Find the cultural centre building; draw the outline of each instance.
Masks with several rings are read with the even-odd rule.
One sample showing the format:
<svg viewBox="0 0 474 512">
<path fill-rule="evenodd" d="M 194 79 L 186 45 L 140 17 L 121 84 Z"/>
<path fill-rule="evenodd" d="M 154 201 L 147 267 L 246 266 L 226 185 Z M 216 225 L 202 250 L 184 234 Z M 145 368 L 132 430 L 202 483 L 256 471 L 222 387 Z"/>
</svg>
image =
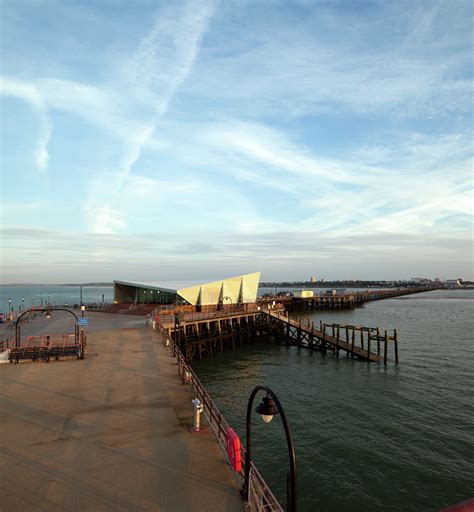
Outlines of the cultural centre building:
<svg viewBox="0 0 474 512">
<path fill-rule="evenodd" d="M 157 303 L 166 304 L 179 303 L 199 306 L 252 303 L 256 301 L 261 272 L 255 272 L 248 274 L 232 277 L 216 281 L 179 288 L 172 288 L 161 286 L 157 283 L 140 283 L 115 280 L 114 285 L 114 302 L 120 303 L 124 302 L 141 303 Z"/>
</svg>

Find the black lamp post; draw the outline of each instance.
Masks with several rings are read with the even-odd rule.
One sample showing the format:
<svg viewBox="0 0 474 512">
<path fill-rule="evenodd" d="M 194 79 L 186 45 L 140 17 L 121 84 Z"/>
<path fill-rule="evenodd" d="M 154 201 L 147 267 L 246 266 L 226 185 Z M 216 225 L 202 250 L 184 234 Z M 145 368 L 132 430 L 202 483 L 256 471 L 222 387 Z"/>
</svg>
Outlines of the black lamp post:
<svg viewBox="0 0 474 512">
<path fill-rule="evenodd" d="M 269 423 L 275 414 L 280 414 L 285 432 L 288 448 L 290 463 L 290 472 L 287 476 L 287 512 L 296 512 L 296 460 L 294 447 L 289 427 L 286 416 L 279 400 L 273 391 L 269 387 L 259 385 L 255 387 L 250 396 L 247 409 L 246 426 L 246 444 L 245 475 L 243 495 L 247 501 L 249 497 L 249 485 L 251 458 L 251 420 L 252 406 L 255 396 L 260 389 L 267 393 L 260 404 L 256 409 L 256 412 L 261 415 L 262 419 L 265 423 Z"/>
</svg>

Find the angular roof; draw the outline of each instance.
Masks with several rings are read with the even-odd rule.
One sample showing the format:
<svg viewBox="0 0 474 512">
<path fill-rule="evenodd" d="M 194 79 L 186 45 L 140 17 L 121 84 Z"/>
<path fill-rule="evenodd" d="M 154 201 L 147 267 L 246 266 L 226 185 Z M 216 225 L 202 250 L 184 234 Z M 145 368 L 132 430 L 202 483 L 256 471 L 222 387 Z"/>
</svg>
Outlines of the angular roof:
<svg viewBox="0 0 474 512">
<path fill-rule="evenodd" d="M 124 281 L 118 280 L 114 280 L 113 283 L 116 284 L 121 284 L 127 286 L 142 288 L 145 288 L 150 290 L 154 290 L 163 291 L 171 293 L 176 293 L 177 289 L 166 288 L 162 286 L 161 286 L 157 283 L 141 283 Z"/>
<path fill-rule="evenodd" d="M 248 274 L 242 275 L 202 284 L 191 284 L 182 288 L 183 283 L 176 283 L 178 286 L 172 288 L 163 286 L 162 284 L 155 282 L 140 283 L 128 281 L 114 280 L 114 284 L 122 285 L 150 290 L 155 290 L 177 294 L 188 302 L 193 305 L 207 305 L 254 302 L 256 299 L 260 278 L 261 271 Z M 173 283 L 166 283 L 168 286 Z"/>
<path fill-rule="evenodd" d="M 213 305 L 221 303 L 225 304 L 234 303 L 242 303 L 255 302 L 257 294 L 260 277 L 261 272 L 257 272 L 249 274 L 242 275 L 180 289 L 176 290 L 179 295 L 188 302 L 193 305 Z"/>
</svg>

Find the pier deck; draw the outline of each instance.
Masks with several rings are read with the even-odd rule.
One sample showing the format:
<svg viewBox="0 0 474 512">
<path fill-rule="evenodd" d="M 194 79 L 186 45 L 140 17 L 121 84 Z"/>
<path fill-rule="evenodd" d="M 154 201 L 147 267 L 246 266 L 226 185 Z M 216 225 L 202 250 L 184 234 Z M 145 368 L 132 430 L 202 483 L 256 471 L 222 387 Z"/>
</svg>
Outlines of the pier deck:
<svg viewBox="0 0 474 512">
<path fill-rule="evenodd" d="M 176 512 L 199 511 L 241 511 L 243 507 L 237 482 L 213 433 L 209 430 L 197 436 L 188 433 L 188 426 L 192 424 L 191 395 L 178 377 L 176 363 L 162 343 L 157 342 L 157 334 L 145 327 L 145 319 L 140 319 L 140 327 L 136 327 L 136 318 L 97 314 L 92 315 L 86 359 L 76 362 L 60 361 L 54 364 L 32 363 L 0 366 L 0 505 L 2 511 L 151 511 Z M 100 330 L 105 327 L 115 324 L 118 328 L 111 330 Z"/>
</svg>

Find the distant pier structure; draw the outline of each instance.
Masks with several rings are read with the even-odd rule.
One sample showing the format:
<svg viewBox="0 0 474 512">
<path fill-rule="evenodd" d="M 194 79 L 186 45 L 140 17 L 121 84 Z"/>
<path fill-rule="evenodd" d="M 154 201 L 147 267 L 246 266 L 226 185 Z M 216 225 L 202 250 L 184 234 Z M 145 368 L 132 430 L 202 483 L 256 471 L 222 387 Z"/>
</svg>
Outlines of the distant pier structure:
<svg viewBox="0 0 474 512">
<path fill-rule="evenodd" d="M 305 294 L 301 293 L 288 296 L 270 296 L 259 299 L 259 303 L 264 307 L 268 307 L 277 304 L 281 304 L 287 312 L 298 312 L 311 311 L 323 309 L 352 309 L 356 307 L 361 306 L 366 302 L 404 296 L 434 290 L 438 287 L 409 287 L 407 288 L 384 289 L 353 292 L 333 293 L 326 293 L 321 295 Z"/>
</svg>

